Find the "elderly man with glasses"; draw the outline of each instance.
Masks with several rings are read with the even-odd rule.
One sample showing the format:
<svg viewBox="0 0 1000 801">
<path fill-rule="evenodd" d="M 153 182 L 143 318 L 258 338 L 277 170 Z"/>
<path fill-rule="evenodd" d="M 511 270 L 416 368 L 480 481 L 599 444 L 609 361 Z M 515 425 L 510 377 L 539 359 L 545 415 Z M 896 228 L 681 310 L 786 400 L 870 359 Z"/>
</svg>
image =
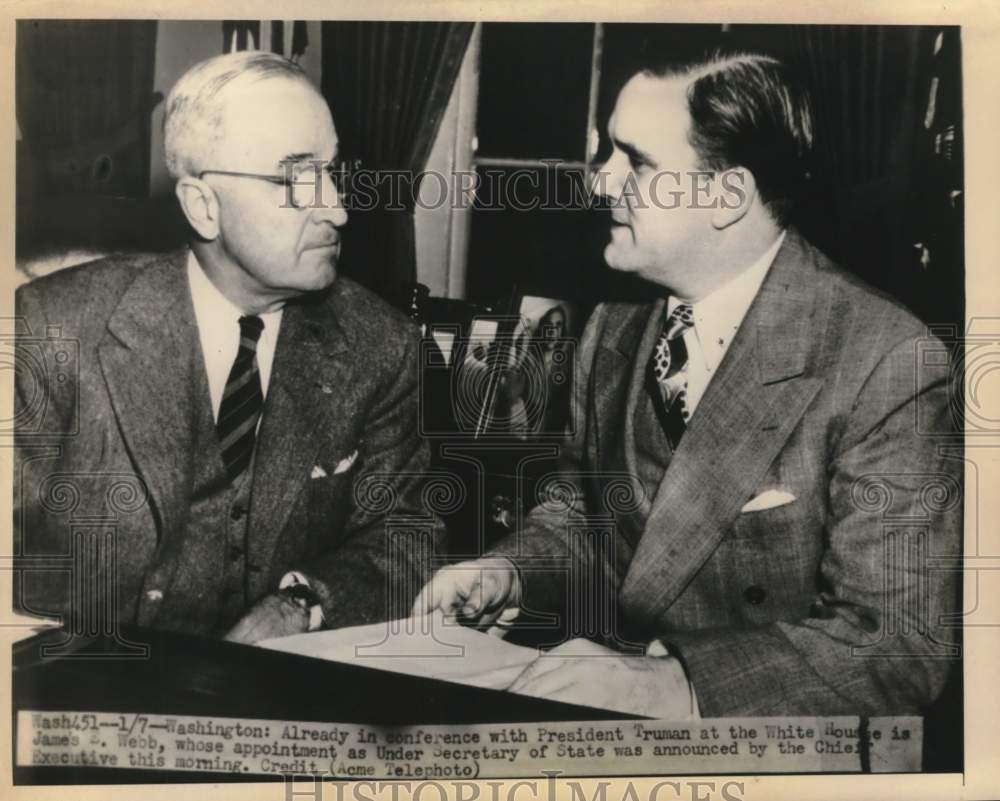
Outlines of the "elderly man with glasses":
<svg viewBox="0 0 1000 801">
<path fill-rule="evenodd" d="M 165 151 L 178 200 L 190 227 L 189 246 L 174 254 L 113 257 L 53 275 L 23 287 L 18 293 L 17 448 L 15 523 L 19 547 L 17 604 L 25 612 L 91 619 L 95 605 L 105 605 L 103 626 L 127 623 L 248 642 L 315 629 L 373 622 L 401 613 L 427 578 L 424 567 L 442 529 L 420 506 L 420 478 L 429 457 L 417 433 L 417 332 L 405 318 L 336 271 L 347 214 L 333 177 L 338 157 L 338 137 L 328 106 L 297 65 L 271 53 L 249 52 L 219 56 L 192 67 L 166 98 Z M 102 516 L 114 521 L 95 561 L 76 554 L 90 542 L 74 522 Z M 72 369 L 42 371 L 54 349 L 47 334 L 56 331 L 78 356 Z M 386 516 L 393 511 L 416 523 L 390 536 Z M 70 486 L 73 508 L 61 502 Z"/>
</svg>

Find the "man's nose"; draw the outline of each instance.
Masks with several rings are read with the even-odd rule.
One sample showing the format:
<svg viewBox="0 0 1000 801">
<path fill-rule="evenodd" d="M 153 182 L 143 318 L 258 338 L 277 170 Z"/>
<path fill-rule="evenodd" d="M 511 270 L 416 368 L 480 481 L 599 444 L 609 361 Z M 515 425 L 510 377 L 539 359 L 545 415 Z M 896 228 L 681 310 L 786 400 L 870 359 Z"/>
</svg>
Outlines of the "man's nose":
<svg viewBox="0 0 1000 801">
<path fill-rule="evenodd" d="M 328 216 L 327 219 L 339 228 L 347 223 L 347 198 L 335 181 L 329 176 L 326 177 L 329 182 L 329 187 L 333 192 L 333 201 L 327 209 Z"/>
<path fill-rule="evenodd" d="M 346 224 L 348 218 L 344 195 L 339 190 L 336 183 L 330 175 L 324 173 L 322 189 L 323 202 L 315 205 L 313 209 L 313 215 L 317 221 L 328 221 L 338 228 Z"/>
</svg>

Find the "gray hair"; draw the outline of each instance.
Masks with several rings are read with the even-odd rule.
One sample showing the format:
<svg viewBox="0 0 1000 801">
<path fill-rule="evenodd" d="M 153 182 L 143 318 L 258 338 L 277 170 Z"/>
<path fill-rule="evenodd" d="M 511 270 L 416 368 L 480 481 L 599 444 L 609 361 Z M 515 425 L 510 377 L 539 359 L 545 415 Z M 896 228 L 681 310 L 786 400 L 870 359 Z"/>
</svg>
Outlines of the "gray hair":
<svg viewBox="0 0 1000 801">
<path fill-rule="evenodd" d="M 222 136 L 222 117 L 225 106 L 224 92 L 228 86 L 246 85 L 253 82 L 280 77 L 303 81 L 312 86 L 303 69 L 297 64 L 279 55 L 263 51 L 243 51 L 218 56 L 202 61 L 188 70 L 172 88 L 165 103 L 164 138 L 166 165 L 171 176 L 176 179 L 186 175 L 195 175 L 206 167 L 197 162 Z"/>
</svg>

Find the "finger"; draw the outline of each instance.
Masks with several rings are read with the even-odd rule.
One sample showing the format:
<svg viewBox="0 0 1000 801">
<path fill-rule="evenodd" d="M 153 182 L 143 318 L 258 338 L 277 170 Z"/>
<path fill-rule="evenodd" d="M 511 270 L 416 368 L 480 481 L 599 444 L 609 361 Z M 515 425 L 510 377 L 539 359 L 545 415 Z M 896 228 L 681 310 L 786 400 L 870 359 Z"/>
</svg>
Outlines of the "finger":
<svg viewBox="0 0 1000 801">
<path fill-rule="evenodd" d="M 411 614 L 417 616 L 429 613 L 439 608 L 445 612 L 455 613 L 464 603 L 467 590 L 461 584 L 461 574 L 456 571 L 444 569 L 437 572 L 423 588 L 415 601 Z"/>
<path fill-rule="evenodd" d="M 495 610 L 487 610 L 479 613 L 475 620 L 476 627 L 481 630 L 486 629 L 494 625 L 499 616 L 498 610 L 494 609 Z"/>
<path fill-rule="evenodd" d="M 506 623 L 499 619 L 496 619 L 485 632 L 493 637 L 504 638 L 513 630 L 513 626 L 509 623 Z"/>
<path fill-rule="evenodd" d="M 491 585 L 489 570 L 479 569 L 469 576 L 470 582 L 463 594 L 460 613 L 462 617 L 480 623 L 492 622 L 498 611 L 497 589 L 494 581 Z"/>
<path fill-rule="evenodd" d="M 480 585 L 481 591 L 482 604 L 484 609 L 491 609 L 502 604 L 506 601 L 505 594 L 502 590 L 501 582 L 494 569 L 484 570 Z"/>
<path fill-rule="evenodd" d="M 479 591 L 478 605 L 481 613 L 490 613 L 490 623 L 506 611 L 511 601 L 511 584 L 502 573 L 502 569 L 490 566 L 482 571 Z"/>
<path fill-rule="evenodd" d="M 499 614 L 495 619 L 491 621 L 492 625 L 486 632 L 492 636 L 503 638 L 516 626 L 516 620 L 520 613 L 520 607 L 516 606 L 509 606 L 502 609 Z"/>
<path fill-rule="evenodd" d="M 496 566 L 478 561 L 468 561 L 440 571 L 432 580 L 443 586 L 437 605 L 443 610 L 467 621 L 483 625 L 491 624 L 509 603 L 510 585 Z M 439 592 L 434 589 L 434 599 L 439 598 Z"/>
<path fill-rule="evenodd" d="M 450 577 L 450 583 L 444 587 L 444 597 L 440 603 L 441 608 L 448 614 L 463 618 L 471 616 L 475 616 L 478 605 L 476 599 L 479 595 L 478 588 L 478 577 L 465 572 L 458 572 Z"/>
</svg>

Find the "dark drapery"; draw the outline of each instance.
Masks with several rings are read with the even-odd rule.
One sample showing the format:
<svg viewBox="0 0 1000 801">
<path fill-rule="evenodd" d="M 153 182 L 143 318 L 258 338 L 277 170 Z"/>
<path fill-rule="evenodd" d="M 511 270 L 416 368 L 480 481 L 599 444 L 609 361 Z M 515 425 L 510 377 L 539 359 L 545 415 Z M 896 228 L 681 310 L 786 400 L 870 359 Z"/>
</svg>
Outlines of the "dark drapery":
<svg viewBox="0 0 1000 801">
<path fill-rule="evenodd" d="M 790 26 L 789 53 L 812 96 L 816 126 L 815 182 L 801 222 L 814 241 L 870 282 L 891 292 L 931 323 L 960 323 L 964 314 L 962 245 L 961 90 L 958 30 L 935 27 L 883 26 Z M 943 136 L 959 144 L 945 150 Z"/>
<path fill-rule="evenodd" d="M 16 31 L 16 115 L 21 134 L 18 189 L 39 196 L 64 195 L 104 195 L 146 197 L 149 191 L 150 121 L 155 99 L 153 93 L 156 23 L 141 21 L 91 21 L 19 20 Z"/>
<path fill-rule="evenodd" d="M 790 64 L 810 95 L 816 121 L 813 178 L 795 221 L 808 237 L 839 262 L 904 302 L 927 322 L 960 325 L 964 318 L 964 284 L 960 38 L 957 26 L 802 26 L 732 25 L 721 38 L 728 47 L 769 52 Z"/>
<path fill-rule="evenodd" d="M 341 264 L 343 271 L 383 294 L 416 280 L 413 209 L 417 186 L 412 177 L 424 169 L 450 96 L 472 28 L 472 23 L 332 22 L 322 24 L 322 90 L 332 110 L 345 162 L 359 161 L 361 170 L 380 172 L 376 192 L 354 193 L 365 209 L 351 208 Z"/>
</svg>

